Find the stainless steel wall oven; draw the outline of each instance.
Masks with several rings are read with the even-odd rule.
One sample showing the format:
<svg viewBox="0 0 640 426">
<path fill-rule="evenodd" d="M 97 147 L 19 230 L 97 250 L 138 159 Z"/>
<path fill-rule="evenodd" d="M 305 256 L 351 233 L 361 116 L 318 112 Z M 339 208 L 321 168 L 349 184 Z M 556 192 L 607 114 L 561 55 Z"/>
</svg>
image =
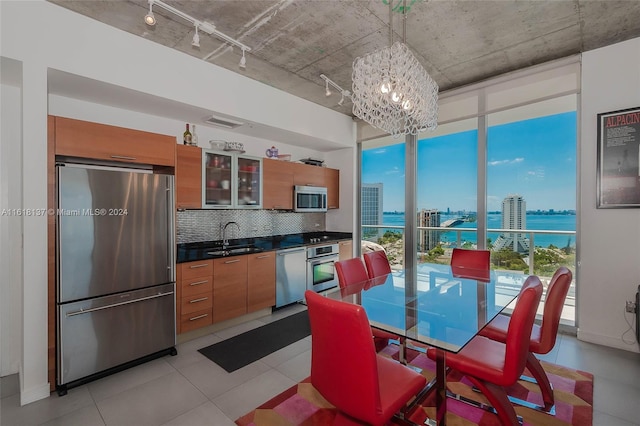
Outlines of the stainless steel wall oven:
<svg viewBox="0 0 640 426">
<path fill-rule="evenodd" d="M 307 289 L 318 292 L 339 286 L 334 264 L 339 258 L 339 244 L 329 244 L 327 245 L 312 246 L 307 249 Z"/>
</svg>

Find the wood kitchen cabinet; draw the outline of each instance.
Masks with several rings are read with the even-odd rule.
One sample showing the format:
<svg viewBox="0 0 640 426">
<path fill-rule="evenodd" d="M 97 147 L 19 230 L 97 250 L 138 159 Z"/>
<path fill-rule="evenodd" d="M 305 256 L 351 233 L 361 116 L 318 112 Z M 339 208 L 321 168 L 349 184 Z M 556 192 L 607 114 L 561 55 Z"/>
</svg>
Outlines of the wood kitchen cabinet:
<svg viewBox="0 0 640 426">
<path fill-rule="evenodd" d="M 193 146 L 181 145 L 176 145 L 176 152 L 175 181 L 176 192 L 176 208 L 181 209 L 202 208 L 202 169 L 201 148 Z"/>
<path fill-rule="evenodd" d="M 339 261 L 341 261 L 353 258 L 353 244 L 352 240 L 344 240 L 339 242 Z"/>
<path fill-rule="evenodd" d="M 175 167 L 175 157 L 176 137 L 164 135 L 85 121 L 61 117 L 54 117 L 55 123 L 55 155 L 60 155 L 93 159 Z"/>
<path fill-rule="evenodd" d="M 213 283 L 213 321 L 214 323 L 240 316 L 247 313 L 247 309 L 248 255 L 214 259 Z"/>
<path fill-rule="evenodd" d="M 177 268 L 176 303 L 177 327 L 177 333 L 183 333 L 212 324 L 213 318 L 212 310 L 213 304 L 213 260 L 203 260 L 201 261 L 188 262 L 179 264 Z"/>
<path fill-rule="evenodd" d="M 336 169 L 326 168 L 298 163 L 285 162 L 277 160 L 263 159 L 264 192 L 263 205 L 264 209 L 272 209 L 293 210 L 293 185 L 307 185 L 323 187 L 327 187 L 327 204 L 329 209 L 339 209 L 339 177 L 340 171 Z"/>
<path fill-rule="evenodd" d="M 275 259 L 276 255 L 275 251 L 266 252 L 247 255 L 248 259 L 247 307 L 248 313 L 271 307 L 275 305 L 275 293 L 276 271 Z"/>
<path fill-rule="evenodd" d="M 269 209 L 293 210 L 293 200 L 294 172 L 293 163 L 269 159 L 263 159 L 263 177 L 264 181 L 263 198 L 263 208 Z"/>
<path fill-rule="evenodd" d="M 294 172 L 294 185 L 301 185 L 318 186 L 322 187 L 326 186 L 325 179 L 325 169 L 322 167 L 298 163 L 292 163 Z"/>
<path fill-rule="evenodd" d="M 327 188 L 327 205 L 328 209 L 339 209 L 339 185 L 340 171 L 336 169 L 326 168 L 324 169 L 325 177 L 325 185 Z"/>
</svg>

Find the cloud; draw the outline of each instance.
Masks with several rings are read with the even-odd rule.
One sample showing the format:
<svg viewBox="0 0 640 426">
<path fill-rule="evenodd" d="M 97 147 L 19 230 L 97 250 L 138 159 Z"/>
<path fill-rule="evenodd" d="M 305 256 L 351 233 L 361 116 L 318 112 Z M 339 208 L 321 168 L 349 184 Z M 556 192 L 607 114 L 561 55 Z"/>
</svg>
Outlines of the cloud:
<svg viewBox="0 0 640 426">
<path fill-rule="evenodd" d="M 402 172 L 399 167 L 395 166 L 393 168 L 384 172 L 385 175 L 394 175 Z"/>
<path fill-rule="evenodd" d="M 515 164 L 524 162 L 524 158 L 522 157 L 516 157 L 518 158 L 501 160 L 489 161 L 488 164 L 490 166 L 495 166 L 507 164 Z"/>
</svg>

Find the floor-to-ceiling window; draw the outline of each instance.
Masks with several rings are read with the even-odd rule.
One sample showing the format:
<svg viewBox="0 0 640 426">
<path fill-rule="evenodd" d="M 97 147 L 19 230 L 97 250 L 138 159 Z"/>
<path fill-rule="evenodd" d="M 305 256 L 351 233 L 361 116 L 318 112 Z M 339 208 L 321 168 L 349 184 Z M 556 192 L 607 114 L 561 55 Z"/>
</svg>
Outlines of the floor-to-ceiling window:
<svg viewBox="0 0 640 426">
<path fill-rule="evenodd" d="M 557 267 L 564 264 L 574 271 L 578 246 L 576 233 L 577 153 L 577 106 L 579 66 L 576 61 L 570 61 L 496 79 L 442 98 L 439 125 L 435 132 L 424 132 L 417 136 L 415 171 L 412 164 L 405 164 L 405 151 L 413 148 L 403 141 L 388 137 L 361 142 L 362 239 L 384 247 L 398 266 L 419 266 L 421 262 L 448 263 L 453 247 L 486 248 L 492 250 L 492 268 L 512 270 L 516 273 L 536 273 L 546 284 Z M 405 181 L 400 177 L 415 174 L 415 212 L 406 213 L 404 207 Z M 418 255 L 414 259 L 404 259 L 403 233 L 410 220 Z M 565 308 L 563 322 L 575 325 L 574 308 L 576 274 Z M 384 213 L 377 216 L 366 213 L 376 208 Z M 520 232 L 506 232 L 514 228 Z M 381 198 L 371 195 L 381 193 Z"/>
<path fill-rule="evenodd" d="M 405 143 L 401 140 L 390 138 L 384 138 L 367 143 L 367 148 L 362 150 L 361 167 L 361 232 L 364 250 L 373 250 L 377 248 L 376 244 L 383 246 L 392 265 L 402 265 L 404 250 L 403 240 L 405 215 L 404 216 L 405 194 Z"/>
</svg>

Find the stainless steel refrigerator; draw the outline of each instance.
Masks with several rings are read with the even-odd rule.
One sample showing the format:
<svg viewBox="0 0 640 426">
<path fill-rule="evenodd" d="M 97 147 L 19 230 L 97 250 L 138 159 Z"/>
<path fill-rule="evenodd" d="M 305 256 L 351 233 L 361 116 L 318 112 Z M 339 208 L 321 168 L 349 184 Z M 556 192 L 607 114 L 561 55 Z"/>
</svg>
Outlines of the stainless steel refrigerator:
<svg viewBox="0 0 640 426">
<path fill-rule="evenodd" d="M 57 390 L 62 395 L 70 387 L 98 378 L 127 366 L 167 353 L 175 353 L 176 336 L 175 319 L 175 267 L 173 176 L 143 170 L 81 165 L 68 163 L 57 165 L 58 193 L 57 236 Z"/>
</svg>

